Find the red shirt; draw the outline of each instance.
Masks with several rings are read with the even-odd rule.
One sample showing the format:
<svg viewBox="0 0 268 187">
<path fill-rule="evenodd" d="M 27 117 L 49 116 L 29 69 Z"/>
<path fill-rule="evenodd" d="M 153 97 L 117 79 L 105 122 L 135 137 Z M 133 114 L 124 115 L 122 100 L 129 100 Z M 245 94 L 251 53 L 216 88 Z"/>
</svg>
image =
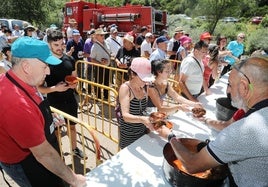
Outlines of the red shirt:
<svg viewBox="0 0 268 187">
<path fill-rule="evenodd" d="M 241 120 L 239 119 L 243 118 L 244 114 L 245 116 L 245 111 L 242 109 L 238 109 L 234 114 L 232 118 L 235 120 L 233 121 Z"/>
<path fill-rule="evenodd" d="M 209 80 L 212 73 L 212 69 L 208 66 L 210 58 L 208 54 L 207 56 L 205 56 L 202 60 L 202 61 L 204 65 L 204 78 L 208 86 L 209 83 Z"/>
<path fill-rule="evenodd" d="M 43 116 L 37 105 L 19 88 L 12 83 L 3 73 L 0 77 L 0 103 L 1 107 L 0 114 L 0 161 L 2 162 L 11 164 L 20 162 L 30 154 L 29 148 L 39 145 L 45 141 L 44 124 L 45 124 Z M 28 85 L 21 80 L 10 70 L 9 73 L 32 97 L 35 101 L 39 104 L 42 100 L 37 94 L 36 88 Z"/>
</svg>

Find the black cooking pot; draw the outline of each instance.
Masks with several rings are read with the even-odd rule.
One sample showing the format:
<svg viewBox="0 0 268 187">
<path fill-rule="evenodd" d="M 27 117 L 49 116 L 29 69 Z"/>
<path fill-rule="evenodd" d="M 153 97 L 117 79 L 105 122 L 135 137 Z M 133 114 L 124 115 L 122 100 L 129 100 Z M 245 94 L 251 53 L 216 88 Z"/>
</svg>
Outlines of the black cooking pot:
<svg viewBox="0 0 268 187">
<path fill-rule="evenodd" d="M 236 112 L 237 108 L 236 108 L 231 105 L 231 100 L 229 98 L 221 97 L 223 98 L 218 98 L 216 101 L 216 117 L 218 120 L 227 121 L 232 117 L 235 112 Z"/>
<path fill-rule="evenodd" d="M 227 166 L 219 166 L 212 169 L 211 168 L 211 173 L 210 177 L 206 178 L 200 178 L 196 176 L 193 176 L 179 169 L 175 166 L 174 161 L 178 160 L 170 144 L 168 142 L 164 147 L 163 151 L 164 157 L 163 168 L 164 174 L 166 178 L 172 186 L 179 187 L 221 187 L 223 183 L 227 176 Z M 181 138 L 185 140 L 186 144 L 184 144 L 189 150 L 193 152 L 198 152 L 197 147 L 201 147 L 197 145 L 202 143 L 202 146 L 206 145 L 205 143 L 195 139 L 185 138 Z"/>
</svg>

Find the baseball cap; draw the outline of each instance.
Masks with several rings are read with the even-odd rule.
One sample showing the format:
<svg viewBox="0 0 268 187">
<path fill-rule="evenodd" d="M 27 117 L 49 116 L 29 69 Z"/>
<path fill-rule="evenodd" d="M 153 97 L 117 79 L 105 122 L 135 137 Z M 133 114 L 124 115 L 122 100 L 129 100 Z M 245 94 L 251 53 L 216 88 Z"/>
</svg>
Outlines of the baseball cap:
<svg viewBox="0 0 268 187">
<path fill-rule="evenodd" d="M 35 27 L 31 25 L 29 25 L 25 27 L 24 30 L 28 30 L 33 31 L 35 30 Z"/>
<path fill-rule="evenodd" d="M 145 34 L 145 37 L 151 37 L 153 35 L 151 34 L 153 33 L 149 32 Z"/>
<path fill-rule="evenodd" d="M 131 63 L 130 69 L 136 73 L 142 81 L 146 82 L 150 82 L 154 80 L 154 76 L 155 75 L 151 74 L 151 65 L 150 61 L 146 58 L 141 57 L 137 57 L 133 59 Z"/>
<path fill-rule="evenodd" d="M 88 35 L 96 34 L 95 33 L 95 29 L 92 29 L 88 31 L 87 34 Z"/>
<path fill-rule="evenodd" d="M 116 24 L 112 24 L 110 27 L 112 28 L 113 27 L 117 28 L 118 26 Z"/>
<path fill-rule="evenodd" d="M 110 33 L 114 34 L 112 33 L 117 33 L 118 31 L 116 27 L 112 27 L 110 30 Z"/>
<path fill-rule="evenodd" d="M 168 33 L 169 32 L 165 29 L 164 29 L 162 30 L 161 30 L 160 34 L 161 36 Z"/>
<path fill-rule="evenodd" d="M 61 60 L 60 60 L 52 55 L 52 54 L 47 43 L 43 41 L 29 37 L 22 37 L 15 40 L 15 41 L 12 45 L 11 50 L 12 56 L 20 58 L 36 58 L 40 60 L 45 63 L 53 65 L 57 65 L 61 63 Z"/>
<path fill-rule="evenodd" d="M 72 32 L 72 35 L 80 35 L 80 32 L 77 30 L 75 28 Z"/>
<path fill-rule="evenodd" d="M 156 43 L 158 44 L 163 42 L 168 43 L 169 40 L 164 36 L 161 36 L 156 39 Z"/>
<path fill-rule="evenodd" d="M 209 32 L 205 32 L 200 35 L 200 40 L 211 39 L 212 39 L 212 37 Z"/>
</svg>

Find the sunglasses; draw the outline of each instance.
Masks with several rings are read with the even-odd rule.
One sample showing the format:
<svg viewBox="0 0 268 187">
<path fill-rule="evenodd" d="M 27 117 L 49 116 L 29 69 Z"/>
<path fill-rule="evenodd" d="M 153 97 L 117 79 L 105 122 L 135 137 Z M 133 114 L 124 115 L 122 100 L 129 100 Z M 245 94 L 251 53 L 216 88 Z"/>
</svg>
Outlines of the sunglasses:
<svg viewBox="0 0 268 187">
<path fill-rule="evenodd" d="M 238 38 L 245 39 L 245 37 L 244 37 L 240 37 Z"/>
</svg>

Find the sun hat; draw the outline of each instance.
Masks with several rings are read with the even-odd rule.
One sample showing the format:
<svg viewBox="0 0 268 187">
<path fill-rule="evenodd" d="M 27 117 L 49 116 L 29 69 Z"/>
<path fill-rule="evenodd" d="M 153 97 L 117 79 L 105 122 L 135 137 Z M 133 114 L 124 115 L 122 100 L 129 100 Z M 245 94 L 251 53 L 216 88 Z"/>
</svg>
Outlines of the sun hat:
<svg viewBox="0 0 268 187">
<path fill-rule="evenodd" d="M 72 35 L 80 36 L 80 32 L 77 30 L 75 28 L 72 32 Z"/>
<path fill-rule="evenodd" d="M 146 58 L 141 57 L 137 57 L 133 59 L 130 66 L 130 69 L 136 73 L 142 81 L 147 82 L 152 82 L 154 80 L 154 76 L 151 72 L 151 65 L 150 61 Z"/>
<path fill-rule="evenodd" d="M 74 19 L 73 18 L 69 19 L 69 24 L 76 24 L 78 22 Z"/>
<path fill-rule="evenodd" d="M 106 33 L 108 32 L 104 32 L 102 28 L 99 28 L 95 30 L 95 34 L 102 35 L 108 34 Z"/>
<path fill-rule="evenodd" d="M 156 43 L 158 44 L 163 42 L 168 43 L 169 41 L 165 36 L 161 36 L 156 39 Z"/>
<path fill-rule="evenodd" d="M 36 58 L 48 64 L 55 65 L 57 65 L 61 63 L 61 60 L 60 60 L 52 55 L 52 54 L 47 43 L 43 41 L 29 37 L 23 37 L 19 38 L 12 44 L 11 51 L 13 57 L 24 58 Z"/>
<path fill-rule="evenodd" d="M 176 27 L 174 31 L 175 33 L 179 33 L 184 31 L 182 27 Z"/>
<path fill-rule="evenodd" d="M 180 37 L 179 40 L 182 45 L 183 45 L 187 43 L 191 43 L 192 41 L 193 40 L 189 37 L 185 35 L 184 35 Z"/>
<path fill-rule="evenodd" d="M 134 37 L 128 34 L 127 33 L 124 37 L 124 40 L 126 40 L 132 43 L 133 45 L 134 43 Z"/>
<path fill-rule="evenodd" d="M 211 34 L 209 32 L 205 32 L 200 35 L 200 40 L 211 39 L 212 39 L 213 35 L 212 37 Z"/>
</svg>

